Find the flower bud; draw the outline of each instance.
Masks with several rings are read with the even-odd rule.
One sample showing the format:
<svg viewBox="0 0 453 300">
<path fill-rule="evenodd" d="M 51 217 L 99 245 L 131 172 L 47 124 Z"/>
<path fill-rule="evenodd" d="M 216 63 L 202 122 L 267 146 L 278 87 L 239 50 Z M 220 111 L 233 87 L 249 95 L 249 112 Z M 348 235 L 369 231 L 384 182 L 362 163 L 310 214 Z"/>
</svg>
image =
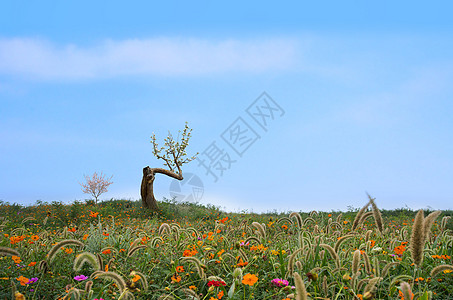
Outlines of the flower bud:
<svg viewBox="0 0 453 300">
<path fill-rule="evenodd" d="M 14 296 L 15 296 L 15 300 L 25 300 L 25 296 L 19 292 L 16 292 Z"/>
<path fill-rule="evenodd" d="M 347 280 L 348 282 L 351 278 L 348 273 L 347 273 L 343 275 L 343 281 L 347 282 Z"/>
<path fill-rule="evenodd" d="M 233 272 L 233 277 L 236 278 L 242 278 L 243 274 L 242 276 L 242 269 L 240 268 L 236 268 Z"/>
</svg>

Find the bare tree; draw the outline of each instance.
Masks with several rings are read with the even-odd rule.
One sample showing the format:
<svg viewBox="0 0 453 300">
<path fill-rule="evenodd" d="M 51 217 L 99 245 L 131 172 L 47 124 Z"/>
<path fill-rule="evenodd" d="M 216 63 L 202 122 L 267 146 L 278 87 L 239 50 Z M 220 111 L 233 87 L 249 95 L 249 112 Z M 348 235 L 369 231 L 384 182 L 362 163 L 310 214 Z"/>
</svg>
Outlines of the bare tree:
<svg viewBox="0 0 453 300">
<path fill-rule="evenodd" d="M 94 172 L 93 176 L 91 177 L 87 175 L 84 176 L 86 181 L 86 183 L 85 184 L 79 183 L 82 187 L 83 194 L 84 193 L 89 194 L 93 196 L 95 199 L 95 203 L 97 204 L 99 196 L 104 193 L 108 191 L 108 189 L 107 189 L 113 182 L 109 181 L 112 179 L 113 175 L 109 178 L 106 178 L 104 174 L 101 172 L 98 176 L 97 172 Z"/>
<path fill-rule="evenodd" d="M 167 169 L 163 168 L 151 168 L 148 166 L 143 169 L 143 176 L 141 184 L 141 195 L 143 207 L 156 211 L 158 208 L 157 202 L 154 195 L 153 189 L 153 185 L 155 177 L 155 174 L 163 174 L 178 180 L 183 180 L 182 170 L 181 169 L 182 165 L 188 163 L 196 158 L 196 154 L 190 158 L 186 158 L 187 155 L 185 150 L 188 145 L 192 130 L 186 122 L 185 127 L 182 133 L 181 139 L 179 141 L 179 134 L 177 139 L 175 141 L 172 135 L 169 131 L 167 138 L 163 141 L 165 142 L 164 146 L 159 149 L 154 132 L 151 138 L 151 142 L 153 145 L 153 154 L 158 159 L 162 159 Z"/>
</svg>

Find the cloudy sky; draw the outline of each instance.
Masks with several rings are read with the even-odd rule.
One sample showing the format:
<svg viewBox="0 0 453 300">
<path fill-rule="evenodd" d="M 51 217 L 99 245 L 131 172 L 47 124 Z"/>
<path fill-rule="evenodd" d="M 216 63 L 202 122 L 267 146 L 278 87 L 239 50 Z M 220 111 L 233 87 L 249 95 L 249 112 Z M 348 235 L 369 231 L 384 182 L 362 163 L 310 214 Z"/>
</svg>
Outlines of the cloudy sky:
<svg viewBox="0 0 453 300">
<path fill-rule="evenodd" d="M 26 205 L 41 201 L 71 201 L 88 199 L 79 186 L 85 176 L 97 171 L 113 177 L 113 184 L 101 198 L 138 199 L 143 166 L 162 167 L 162 162 L 153 157 L 150 137 L 154 132 L 161 145 L 169 130 L 175 137 L 187 121 L 193 131 L 187 154 L 199 152 L 198 159 L 183 166 L 184 182 L 160 176 L 155 181 L 156 196 L 216 205 L 228 211 L 276 211 L 343 210 L 364 205 L 369 192 L 381 208 L 421 208 L 452 209 L 453 195 L 453 27 L 451 2 L 383 1 L 373 4 L 350 0 L 307 4 L 296 1 L 281 1 L 272 5 L 256 1 L 231 1 L 222 3 L 210 1 L 152 3 L 148 1 L 69 1 L 9 2 L 0 5 L 0 200 Z"/>
</svg>

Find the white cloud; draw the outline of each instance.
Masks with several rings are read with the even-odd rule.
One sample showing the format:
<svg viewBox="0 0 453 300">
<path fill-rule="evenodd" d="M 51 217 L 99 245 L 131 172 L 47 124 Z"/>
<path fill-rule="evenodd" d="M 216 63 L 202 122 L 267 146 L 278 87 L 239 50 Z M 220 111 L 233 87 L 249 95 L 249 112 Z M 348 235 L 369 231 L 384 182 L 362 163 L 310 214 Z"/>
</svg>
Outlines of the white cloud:
<svg viewBox="0 0 453 300">
<path fill-rule="evenodd" d="M 119 41 L 107 40 L 95 46 L 85 47 L 74 45 L 58 45 L 45 40 L 29 38 L 16 38 L 12 39 L 0 39 L 0 74 L 17 75 L 49 80 L 56 79 L 78 79 L 101 78 L 129 75 L 193 76 L 229 72 L 247 72 L 256 73 L 268 71 L 285 69 L 293 65 L 296 53 L 296 43 L 288 39 L 245 40 L 224 40 L 214 41 L 198 39 L 166 38 L 142 39 L 132 39 Z"/>
</svg>

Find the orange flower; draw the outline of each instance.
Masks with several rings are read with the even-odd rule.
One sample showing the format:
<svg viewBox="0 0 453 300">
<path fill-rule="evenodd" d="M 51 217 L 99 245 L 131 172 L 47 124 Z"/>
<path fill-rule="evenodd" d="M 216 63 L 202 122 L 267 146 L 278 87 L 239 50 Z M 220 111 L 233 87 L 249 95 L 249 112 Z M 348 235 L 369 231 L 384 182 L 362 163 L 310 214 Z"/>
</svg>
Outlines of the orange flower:
<svg viewBox="0 0 453 300">
<path fill-rule="evenodd" d="M 36 262 L 32 262 L 27 265 L 31 267 L 32 267 L 36 265 Z"/>
<path fill-rule="evenodd" d="M 120 248 L 119 253 L 127 251 L 125 249 L 121 249 Z"/>
<path fill-rule="evenodd" d="M 186 257 L 190 257 L 195 255 L 199 252 L 198 251 L 194 249 L 195 250 L 191 250 L 187 249 L 183 252 L 183 256 Z"/>
<path fill-rule="evenodd" d="M 25 286 L 27 283 L 28 285 L 29 279 L 23 276 L 21 276 L 15 279 L 18 280 L 22 286 Z"/>
<path fill-rule="evenodd" d="M 410 291 L 410 295 L 411 299 L 405 299 L 404 296 L 404 295 L 400 289 L 399 291 L 399 295 L 401 298 L 401 300 L 411 300 L 414 298 L 414 294 Z"/>
<path fill-rule="evenodd" d="M 69 254 L 73 253 L 73 249 L 71 248 L 67 248 L 65 249 L 64 249 L 67 254 Z"/>
<path fill-rule="evenodd" d="M 328 217 L 332 217 L 332 214 L 328 214 Z"/>
<path fill-rule="evenodd" d="M 104 236 L 109 236 L 109 233 L 103 233 Z"/>
<path fill-rule="evenodd" d="M 217 297 L 218 299 L 222 299 L 223 295 L 224 297 L 224 293 L 222 290 L 218 292 Z"/>
<path fill-rule="evenodd" d="M 244 262 L 241 257 L 240 259 L 236 266 L 239 267 L 243 267 L 248 265 L 248 262 Z"/>
<path fill-rule="evenodd" d="M 258 281 L 258 277 L 256 275 L 248 273 L 249 274 L 244 275 L 243 278 L 242 282 L 243 284 L 252 286 Z"/>
<path fill-rule="evenodd" d="M 111 249 L 108 249 L 101 252 L 104 254 L 110 254 L 111 253 Z"/>
<path fill-rule="evenodd" d="M 175 274 L 176 275 L 174 275 L 171 277 L 172 283 L 177 283 L 181 281 L 181 277 L 180 276 Z"/>
<path fill-rule="evenodd" d="M 86 240 L 87 239 L 89 235 L 87 234 L 86 233 L 83 237 L 83 240 Z"/>
<path fill-rule="evenodd" d="M 76 230 L 76 229 L 74 226 L 73 228 L 69 228 L 68 231 L 73 232 L 77 231 Z"/>
<path fill-rule="evenodd" d="M 94 212 L 90 211 L 90 217 L 98 217 L 96 216 L 100 213 L 97 212 Z"/>
<path fill-rule="evenodd" d="M 184 270 L 183 266 L 178 266 L 177 265 L 176 270 L 178 273 L 184 272 Z"/>
<path fill-rule="evenodd" d="M 22 261 L 20 257 L 12 255 L 14 256 L 11 257 L 13 261 L 17 264 L 21 263 Z"/>
<path fill-rule="evenodd" d="M 141 277 L 140 276 L 136 274 L 132 279 L 133 282 L 137 282 Z"/>
<path fill-rule="evenodd" d="M 192 285 L 188 287 L 190 288 L 188 289 L 194 290 L 194 291 L 198 288 L 196 286 Z"/>
<path fill-rule="evenodd" d="M 33 241 L 37 241 L 39 238 L 39 236 L 37 235 L 32 235 L 31 238 Z"/>
</svg>

